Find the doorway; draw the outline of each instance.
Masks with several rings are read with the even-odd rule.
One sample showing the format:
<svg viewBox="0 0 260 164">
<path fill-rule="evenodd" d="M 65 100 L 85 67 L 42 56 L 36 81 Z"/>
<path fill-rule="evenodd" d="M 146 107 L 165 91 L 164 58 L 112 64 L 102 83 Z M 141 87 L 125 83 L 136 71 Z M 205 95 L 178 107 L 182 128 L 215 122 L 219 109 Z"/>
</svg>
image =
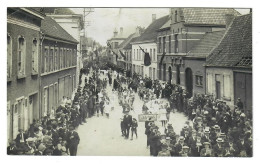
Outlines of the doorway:
<svg viewBox="0 0 260 164">
<path fill-rule="evenodd" d="M 221 85 L 220 81 L 216 81 L 216 98 L 219 99 L 221 98 Z"/>
<path fill-rule="evenodd" d="M 193 96 L 193 77 L 191 68 L 187 68 L 185 71 L 185 82 L 186 86 L 187 96 L 189 98 Z"/>
<path fill-rule="evenodd" d="M 180 66 L 178 65 L 176 65 L 176 84 L 180 84 Z"/>
<path fill-rule="evenodd" d="M 171 84 L 172 78 L 172 68 L 170 66 L 168 69 L 169 78 L 168 79 L 170 84 Z"/>
</svg>

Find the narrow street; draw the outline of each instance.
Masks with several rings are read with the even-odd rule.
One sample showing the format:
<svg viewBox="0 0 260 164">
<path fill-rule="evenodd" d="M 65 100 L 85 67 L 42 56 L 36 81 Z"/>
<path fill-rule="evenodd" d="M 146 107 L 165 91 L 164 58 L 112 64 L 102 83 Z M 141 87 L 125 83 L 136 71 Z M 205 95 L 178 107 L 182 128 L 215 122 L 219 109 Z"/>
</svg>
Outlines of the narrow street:
<svg viewBox="0 0 260 164">
<path fill-rule="evenodd" d="M 138 135 L 138 138 L 133 137 L 133 140 L 128 139 L 128 141 L 121 136 L 120 119 L 122 116 L 122 107 L 118 104 L 117 97 L 114 110 L 110 112 L 110 118 L 108 119 L 105 115 L 103 116 L 100 115 L 99 117 L 95 116 L 87 119 L 87 123 L 79 126 L 77 130 L 81 139 L 78 148 L 78 154 L 76 155 L 83 156 L 87 155 L 90 156 L 103 156 L 107 155 L 112 156 L 149 156 L 150 154 L 149 149 L 146 148 L 146 142 L 145 127 L 144 122 L 138 122 L 138 127 L 137 131 Z M 179 134 L 180 131 L 184 124 L 187 119 L 182 113 L 174 112 L 176 113 L 171 113 L 170 122 L 173 126 L 176 133 Z M 142 102 L 136 92 L 135 96 L 134 107 L 135 111 L 130 113 L 134 118 L 138 118 L 138 114 L 142 114 L 142 108 L 143 102 Z M 112 87 L 108 86 L 107 90 L 109 96 L 112 92 Z M 156 122 L 156 124 L 160 129 L 161 132 L 163 129 L 160 122 Z M 85 79 L 84 75 L 82 78 Z M 84 85 L 84 82 L 81 84 Z"/>
</svg>

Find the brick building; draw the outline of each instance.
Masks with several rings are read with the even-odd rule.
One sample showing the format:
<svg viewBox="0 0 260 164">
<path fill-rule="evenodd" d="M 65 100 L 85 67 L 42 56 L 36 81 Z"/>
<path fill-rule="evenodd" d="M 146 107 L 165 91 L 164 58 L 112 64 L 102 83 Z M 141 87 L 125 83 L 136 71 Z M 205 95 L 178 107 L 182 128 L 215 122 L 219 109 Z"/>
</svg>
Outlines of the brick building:
<svg viewBox="0 0 260 164">
<path fill-rule="evenodd" d="M 158 50 L 158 60 L 160 62 L 164 49 L 166 54 L 160 66 L 158 61 L 158 75 L 163 75 L 158 79 L 165 81 L 170 81 L 175 84 L 178 84 L 184 88 L 189 90 L 189 96 L 192 96 L 193 92 L 194 92 L 192 86 L 195 81 L 194 71 L 189 66 L 186 62 L 184 58 L 192 48 L 198 44 L 201 39 L 202 39 L 206 32 L 210 32 L 224 30 L 226 26 L 226 14 L 231 14 L 236 16 L 240 14 L 233 9 L 220 9 L 198 8 L 170 8 L 170 31 L 159 31 L 157 40 Z"/>
<path fill-rule="evenodd" d="M 41 75 L 40 88 L 41 96 L 40 100 L 42 105 L 41 108 L 41 116 L 44 116 L 49 113 L 49 114 L 53 115 L 55 110 L 62 101 L 63 96 L 70 97 L 70 99 L 73 92 L 77 85 L 76 82 L 77 56 L 77 47 L 78 41 L 75 39 L 65 30 L 52 18 L 47 16 L 42 22 L 42 26 L 41 28 L 43 35 L 41 50 Z"/>
<path fill-rule="evenodd" d="M 8 8 L 7 11 L 7 121 L 8 139 L 14 139 L 18 133 L 18 129 L 22 129 L 26 130 L 33 121 L 33 119 L 37 119 L 40 118 L 39 105 L 39 72 L 40 74 L 39 57 L 40 52 L 39 50 L 39 46 L 41 42 L 40 37 L 40 32 L 41 22 L 44 18 L 44 14 L 41 13 L 31 8 Z"/>
<path fill-rule="evenodd" d="M 204 66 L 206 61 L 207 56 L 208 56 L 213 49 L 218 45 L 222 38 L 226 30 L 221 31 L 207 32 L 199 42 L 196 46 L 193 47 L 183 59 L 186 65 L 190 68 L 193 73 L 193 78 L 189 78 L 191 77 L 190 75 L 185 73 L 186 78 L 185 82 L 186 88 L 188 92 L 192 93 L 197 93 L 206 94 L 206 70 Z M 187 85 L 186 83 L 190 82 Z"/>
<path fill-rule="evenodd" d="M 207 93 L 214 95 L 218 99 L 225 101 L 229 105 L 233 107 L 236 102 L 237 98 L 241 98 L 241 100 L 244 104 L 244 110 L 249 113 L 253 112 L 252 111 L 252 14 L 249 14 L 235 17 L 231 24 L 228 28 L 223 38 L 217 47 L 211 52 L 206 61 L 207 90 Z"/>
</svg>

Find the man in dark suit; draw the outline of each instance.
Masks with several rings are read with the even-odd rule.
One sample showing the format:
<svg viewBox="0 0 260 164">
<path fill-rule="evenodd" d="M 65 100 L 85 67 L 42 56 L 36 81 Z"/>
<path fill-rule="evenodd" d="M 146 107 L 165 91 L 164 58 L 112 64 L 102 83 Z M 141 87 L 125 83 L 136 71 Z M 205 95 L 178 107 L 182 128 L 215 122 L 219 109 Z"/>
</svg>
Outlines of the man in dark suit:
<svg viewBox="0 0 260 164">
<path fill-rule="evenodd" d="M 15 140 L 18 147 L 21 145 L 24 145 L 26 141 L 26 140 L 28 137 L 21 128 L 19 131 L 19 133 L 16 138 Z"/>
<path fill-rule="evenodd" d="M 129 115 L 129 111 L 130 110 L 126 109 L 124 119 L 123 117 L 123 121 L 126 133 L 126 136 L 125 136 L 127 140 L 129 137 L 129 130 L 132 124 L 132 117 L 133 116 Z"/>
<path fill-rule="evenodd" d="M 76 156 L 77 154 L 77 148 L 80 141 L 80 138 L 78 134 L 75 130 L 74 126 L 70 125 L 72 126 L 69 127 L 70 131 L 68 134 L 67 138 L 67 142 L 71 157 L 72 156 Z"/>
</svg>

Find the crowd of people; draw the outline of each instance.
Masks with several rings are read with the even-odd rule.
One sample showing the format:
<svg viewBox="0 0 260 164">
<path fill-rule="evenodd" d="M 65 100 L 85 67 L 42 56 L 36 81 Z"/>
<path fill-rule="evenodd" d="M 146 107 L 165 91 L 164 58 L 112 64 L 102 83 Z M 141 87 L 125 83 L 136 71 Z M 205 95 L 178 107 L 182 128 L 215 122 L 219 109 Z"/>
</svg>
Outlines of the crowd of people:
<svg viewBox="0 0 260 164">
<path fill-rule="evenodd" d="M 147 139 L 147 145 L 150 149 L 150 154 L 153 156 L 187 156 L 220 157 L 252 157 L 252 114 L 248 110 L 244 109 L 243 104 L 239 97 L 233 110 L 223 101 L 216 99 L 212 95 L 196 94 L 192 97 L 188 97 L 189 93 L 184 90 L 180 86 L 167 83 L 161 83 L 157 80 L 152 80 L 148 78 L 137 77 L 140 82 L 138 87 L 139 91 L 138 92 L 140 99 L 144 101 L 143 108 L 143 112 L 147 114 L 157 114 L 157 121 L 162 121 L 162 127 L 166 127 L 163 133 L 154 121 L 147 120 L 145 124 Z M 170 113 L 176 111 L 184 113 L 187 116 L 188 120 L 179 134 L 175 133 L 174 129 L 169 121 Z"/>
<path fill-rule="evenodd" d="M 49 113 L 40 120 L 33 120 L 33 122 L 28 130 L 19 129 L 19 133 L 13 141 L 10 141 L 9 145 L 7 148 L 7 155 L 38 155 L 71 156 L 77 156 L 77 148 L 80 141 L 80 138 L 78 134 L 75 130 L 78 126 L 83 124 L 87 122 L 87 118 L 91 117 L 95 115 L 99 116 L 99 114 L 103 115 L 104 112 L 108 119 L 109 117 L 109 113 L 112 108 L 108 95 L 106 94 L 107 78 L 101 79 L 97 70 L 91 72 L 87 71 L 88 76 L 85 80 L 85 84 L 83 88 L 79 86 L 72 100 L 69 98 L 64 96 L 62 101 L 60 105 L 56 110 L 54 116 Z M 80 77 L 82 79 L 82 73 Z M 80 79 L 80 85 L 82 82 Z"/>
<path fill-rule="evenodd" d="M 179 86 L 168 83 L 160 83 L 159 80 L 152 80 L 146 77 L 144 78 L 135 74 L 133 78 L 127 77 L 115 71 L 108 71 L 106 74 L 97 68 L 92 71 L 83 72 L 88 75 L 85 79 L 85 84 L 83 88 L 79 87 L 72 100 L 64 96 L 62 103 L 55 111 L 55 117 L 52 117 L 48 114 L 40 120 L 35 120 L 28 130 L 24 131 L 20 128 L 19 133 L 14 141 L 11 141 L 7 149 L 7 153 L 11 155 L 70 155 L 72 156 L 77 154 L 77 147 L 80 141 L 80 137 L 75 130 L 80 125 L 86 123 L 87 119 L 95 115 L 98 117 L 105 115 L 108 119 L 110 111 L 114 109 L 115 101 L 118 97 L 119 104 L 122 108 L 121 128 L 122 136 L 126 139 L 130 138 L 132 140 L 134 135 L 138 137 L 137 131 L 138 125 L 137 119 L 132 117 L 129 113 L 135 111 L 133 104 L 135 100 L 135 92 L 143 102 L 142 110 L 143 114 L 157 114 L 157 121 L 161 121 L 161 126 L 157 125 L 155 121 L 149 120 L 145 121 L 145 134 L 147 137 L 147 148 L 150 148 L 150 156 L 187 156 L 220 157 L 252 157 L 252 114 L 247 111 L 244 107 L 242 101 L 238 98 L 235 108 L 231 109 L 225 102 L 217 99 L 210 95 L 198 94 L 192 96 Z M 188 119 L 185 124 L 180 133 L 176 133 L 170 121 L 170 115 L 175 112 L 180 112 L 185 114 Z M 106 89 L 108 84 L 113 87 L 111 95 L 108 95 Z"/>
</svg>

